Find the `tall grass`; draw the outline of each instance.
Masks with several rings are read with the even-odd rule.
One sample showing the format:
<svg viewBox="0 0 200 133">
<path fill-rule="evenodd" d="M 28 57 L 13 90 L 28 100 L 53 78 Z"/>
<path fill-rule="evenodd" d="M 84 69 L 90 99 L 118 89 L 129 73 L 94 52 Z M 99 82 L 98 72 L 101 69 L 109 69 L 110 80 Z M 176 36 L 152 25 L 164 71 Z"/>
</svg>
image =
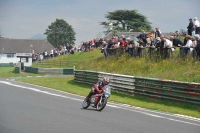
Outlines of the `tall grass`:
<svg viewBox="0 0 200 133">
<path fill-rule="evenodd" d="M 195 61 L 191 58 L 193 57 L 183 59 L 176 57 L 179 55 L 177 55 L 179 51 L 177 51 L 174 57 L 169 59 L 161 60 L 156 60 L 155 58 L 151 58 L 151 59 L 147 57 L 141 58 L 135 58 L 131 57 L 127 54 L 124 54 L 120 56 L 111 56 L 106 59 L 100 51 L 99 49 L 94 49 L 94 51 L 92 52 L 75 53 L 74 55 L 66 55 L 54 58 L 48 60 L 62 60 L 77 61 L 76 68 L 76 69 L 81 70 L 89 70 L 106 72 L 111 73 L 115 73 L 136 76 L 145 77 L 149 77 L 163 79 L 182 81 L 191 82 L 196 82 L 200 83 L 200 63 L 199 61 Z M 52 67 L 54 66 L 50 66 L 48 67 Z M 33 65 L 36 66 L 38 65 Z"/>
<path fill-rule="evenodd" d="M 86 61 L 82 62 L 75 67 L 78 69 L 87 70 L 102 71 L 112 73 L 116 73 L 128 75 L 157 78 L 161 79 L 165 79 L 183 81 L 192 82 L 196 82 L 200 83 L 200 62 L 198 61 L 194 62 L 190 57 L 190 59 L 186 58 L 187 59 L 183 60 L 179 58 L 174 58 L 157 61 L 154 59 L 146 58 L 148 57 L 142 58 L 133 58 L 126 54 L 119 56 L 111 56 L 107 59 L 103 57 L 96 59 L 92 61 Z"/>
</svg>

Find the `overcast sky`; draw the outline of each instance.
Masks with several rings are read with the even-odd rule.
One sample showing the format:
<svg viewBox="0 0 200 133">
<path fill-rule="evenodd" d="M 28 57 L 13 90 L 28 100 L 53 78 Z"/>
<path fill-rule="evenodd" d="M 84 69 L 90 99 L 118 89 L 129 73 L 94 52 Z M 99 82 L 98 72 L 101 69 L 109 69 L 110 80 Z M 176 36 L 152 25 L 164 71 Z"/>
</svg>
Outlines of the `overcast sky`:
<svg viewBox="0 0 200 133">
<path fill-rule="evenodd" d="M 93 38 L 97 37 L 97 33 L 104 31 L 103 26 L 99 25 L 99 22 L 106 21 L 105 16 L 106 12 L 111 12 L 115 10 L 122 9 L 126 9 L 131 10 L 136 9 L 140 13 L 146 16 L 151 23 L 153 28 L 159 26 L 162 32 L 173 32 L 177 30 L 180 31 L 180 29 L 186 29 L 189 23 L 188 19 L 191 18 L 198 17 L 200 20 L 200 0 L 0 0 L 0 30 L 4 37 L 11 38 L 24 39 L 28 39 L 37 34 L 43 34 L 49 25 L 57 19 L 63 19 L 73 27 L 76 33 L 76 45 L 79 45 L 81 41 L 86 41 Z"/>
</svg>

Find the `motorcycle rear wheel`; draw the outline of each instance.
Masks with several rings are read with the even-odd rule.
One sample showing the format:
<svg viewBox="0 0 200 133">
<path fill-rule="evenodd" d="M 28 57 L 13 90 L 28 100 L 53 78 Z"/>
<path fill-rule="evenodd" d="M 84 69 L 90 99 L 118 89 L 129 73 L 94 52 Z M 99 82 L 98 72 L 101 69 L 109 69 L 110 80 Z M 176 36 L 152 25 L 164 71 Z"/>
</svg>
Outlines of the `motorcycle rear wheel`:
<svg viewBox="0 0 200 133">
<path fill-rule="evenodd" d="M 100 101 L 97 105 L 96 110 L 98 111 L 102 111 L 105 107 L 107 103 L 107 98 L 106 97 L 102 99 L 101 104 Z"/>
<path fill-rule="evenodd" d="M 85 98 L 82 104 L 83 109 L 87 109 L 90 105 L 90 100 L 86 101 L 86 98 Z"/>
</svg>

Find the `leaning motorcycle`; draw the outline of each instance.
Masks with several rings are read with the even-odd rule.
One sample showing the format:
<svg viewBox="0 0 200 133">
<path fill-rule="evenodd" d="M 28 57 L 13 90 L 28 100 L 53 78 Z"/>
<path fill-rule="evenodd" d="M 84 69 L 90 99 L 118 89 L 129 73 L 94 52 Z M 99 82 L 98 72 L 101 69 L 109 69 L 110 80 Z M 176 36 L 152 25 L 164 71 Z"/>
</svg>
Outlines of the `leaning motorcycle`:
<svg viewBox="0 0 200 133">
<path fill-rule="evenodd" d="M 102 92 L 101 94 L 95 93 L 95 94 L 90 97 L 92 98 L 87 99 L 87 97 L 85 98 L 82 105 L 83 109 L 86 109 L 90 106 L 94 108 L 96 108 L 97 111 L 102 111 L 105 107 L 107 103 L 107 99 L 110 97 L 111 93 L 111 89 L 109 85 L 107 85 L 103 87 Z"/>
</svg>

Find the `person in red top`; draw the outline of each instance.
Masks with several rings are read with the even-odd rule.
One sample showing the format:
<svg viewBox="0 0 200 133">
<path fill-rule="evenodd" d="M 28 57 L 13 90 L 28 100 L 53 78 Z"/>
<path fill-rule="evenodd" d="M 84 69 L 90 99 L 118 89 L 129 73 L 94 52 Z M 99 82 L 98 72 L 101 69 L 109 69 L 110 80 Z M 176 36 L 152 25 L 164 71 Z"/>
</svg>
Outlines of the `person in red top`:
<svg viewBox="0 0 200 133">
<path fill-rule="evenodd" d="M 125 43 L 125 42 L 122 38 L 120 42 L 120 47 L 124 49 Z"/>
<path fill-rule="evenodd" d="M 122 49 L 125 49 L 125 40 L 124 35 L 121 35 L 120 46 Z"/>
<path fill-rule="evenodd" d="M 109 84 L 110 80 L 108 77 L 104 77 L 103 80 L 98 81 L 96 84 L 94 84 L 90 92 L 87 97 L 86 101 L 90 99 L 92 95 L 94 95 L 96 93 L 102 93 L 102 89 L 104 86 Z"/>
<path fill-rule="evenodd" d="M 94 37 L 93 41 L 95 45 L 96 43 L 96 39 Z"/>
</svg>

